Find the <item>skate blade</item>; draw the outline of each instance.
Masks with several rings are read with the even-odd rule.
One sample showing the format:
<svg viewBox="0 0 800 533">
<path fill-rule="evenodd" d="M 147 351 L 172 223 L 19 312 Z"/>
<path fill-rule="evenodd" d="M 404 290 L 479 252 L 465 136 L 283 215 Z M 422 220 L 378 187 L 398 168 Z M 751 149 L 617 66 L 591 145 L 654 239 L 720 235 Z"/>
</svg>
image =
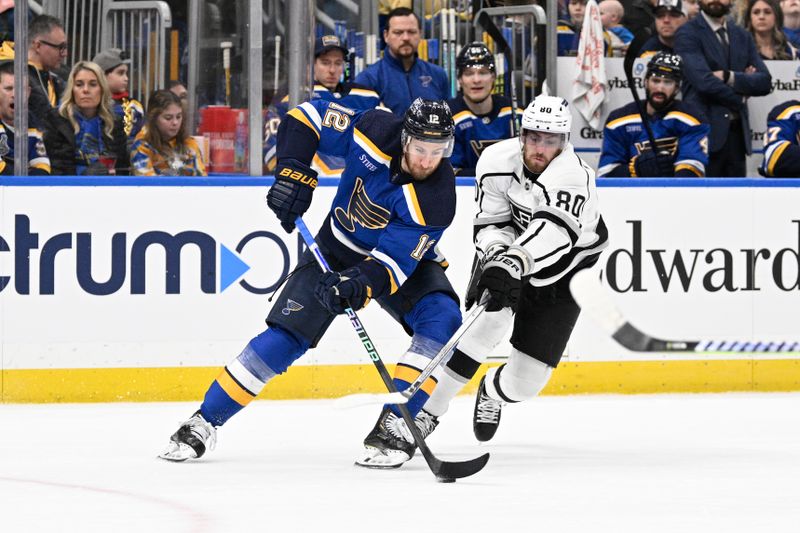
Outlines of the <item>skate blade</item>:
<svg viewBox="0 0 800 533">
<path fill-rule="evenodd" d="M 171 441 L 167 447 L 162 453 L 158 455 L 158 458 L 172 462 L 182 462 L 189 459 L 193 459 L 197 457 L 193 449 L 189 446 L 185 444 Z"/>
<path fill-rule="evenodd" d="M 365 452 L 363 456 L 355 461 L 355 465 L 360 467 L 374 469 L 395 469 L 401 466 L 411 458 L 406 453 L 399 451 L 390 451 L 386 453 L 376 448 L 370 447 L 365 447 Z"/>
</svg>

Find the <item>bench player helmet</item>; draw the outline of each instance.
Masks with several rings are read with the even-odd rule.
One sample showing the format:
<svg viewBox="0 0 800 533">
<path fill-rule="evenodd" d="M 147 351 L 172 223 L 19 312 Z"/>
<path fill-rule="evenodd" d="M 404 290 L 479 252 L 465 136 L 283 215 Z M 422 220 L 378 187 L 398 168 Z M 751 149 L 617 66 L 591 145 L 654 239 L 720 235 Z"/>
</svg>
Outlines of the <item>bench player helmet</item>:
<svg viewBox="0 0 800 533">
<path fill-rule="evenodd" d="M 654 54 L 647 64 L 645 78 L 646 79 L 652 76 L 656 76 L 673 79 L 679 84 L 683 81 L 682 66 L 682 58 L 677 54 L 661 51 Z"/>
<path fill-rule="evenodd" d="M 456 63 L 457 77 L 461 77 L 465 69 L 475 67 L 481 67 L 486 68 L 494 74 L 496 73 L 495 59 L 493 55 L 484 43 L 477 41 L 466 45 L 461 49 L 456 59 Z"/>
<path fill-rule="evenodd" d="M 455 127 L 450 108 L 444 100 L 425 100 L 421 98 L 416 98 L 406 112 L 404 117 L 401 138 L 401 145 L 405 148 L 412 138 L 427 142 L 442 143 L 446 145 L 443 157 L 449 157 L 452 153 L 454 142 L 454 133 Z"/>
<path fill-rule="evenodd" d="M 668 107 L 672 104 L 676 97 L 683 79 L 682 68 L 682 59 L 679 55 L 672 53 L 660 51 L 651 58 L 647 65 L 645 77 L 645 91 L 647 100 L 653 108 L 659 111 Z M 650 77 L 656 77 L 674 80 L 676 84 L 676 89 L 661 102 L 652 100 L 652 93 L 647 82 Z"/>
</svg>

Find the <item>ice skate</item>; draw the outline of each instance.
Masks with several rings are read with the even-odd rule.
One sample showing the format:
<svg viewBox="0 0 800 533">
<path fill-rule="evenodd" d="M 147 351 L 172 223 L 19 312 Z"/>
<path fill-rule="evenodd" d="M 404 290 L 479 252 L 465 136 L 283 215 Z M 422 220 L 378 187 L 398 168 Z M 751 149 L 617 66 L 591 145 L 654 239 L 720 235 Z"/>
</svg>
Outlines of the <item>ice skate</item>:
<svg viewBox="0 0 800 533">
<path fill-rule="evenodd" d="M 356 465 L 371 468 L 397 468 L 412 458 L 416 449 L 413 438 L 406 425 L 404 420 L 396 415 L 388 408 L 384 408 L 374 428 L 364 441 L 364 453 L 355 463 Z M 422 410 L 415 416 L 415 424 L 424 438 L 431 434 L 438 424 L 438 418 Z"/>
<path fill-rule="evenodd" d="M 204 419 L 198 410 L 191 418 L 182 424 L 176 432 L 172 435 L 168 446 L 158 457 L 165 460 L 176 462 L 180 462 L 190 459 L 196 459 L 202 457 L 206 451 L 214 449 L 216 444 L 216 428 Z"/>
<path fill-rule="evenodd" d="M 491 440 L 498 429 L 501 416 L 501 412 L 504 402 L 495 400 L 489 397 L 486 392 L 485 383 L 485 375 L 481 380 L 477 394 L 473 418 L 473 428 L 475 436 L 479 441 L 484 442 Z"/>
</svg>

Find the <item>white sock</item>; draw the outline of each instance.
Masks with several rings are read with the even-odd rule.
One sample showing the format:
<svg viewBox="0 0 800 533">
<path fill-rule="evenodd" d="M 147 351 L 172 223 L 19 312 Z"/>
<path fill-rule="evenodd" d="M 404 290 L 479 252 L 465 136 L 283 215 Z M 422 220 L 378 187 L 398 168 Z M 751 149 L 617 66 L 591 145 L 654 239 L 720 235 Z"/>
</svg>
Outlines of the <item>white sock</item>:
<svg viewBox="0 0 800 533">
<path fill-rule="evenodd" d="M 513 348 L 508 363 L 502 367 L 499 379 L 499 392 L 495 384 L 495 377 L 500 368 L 492 368 L 487 372 L 485 384 L 487 394 L 492 398 L 499 401 L 507 401 L 518 402 L 528 400 L 537 396 L 548 382 L 552 372 L 553 368 Z"/>
<path fill-rule="evenodd" d="M 462 380 L 462 378 L 445 367 L 440 367 L 437 370 L 437 376 L 438 382 L 432 394 L 425 404 L 423 409 L 433 415 L 439 417 L 443 415 L 447 412 L 450 402 L 466 384 L 467 382 Z"/>
</svg>

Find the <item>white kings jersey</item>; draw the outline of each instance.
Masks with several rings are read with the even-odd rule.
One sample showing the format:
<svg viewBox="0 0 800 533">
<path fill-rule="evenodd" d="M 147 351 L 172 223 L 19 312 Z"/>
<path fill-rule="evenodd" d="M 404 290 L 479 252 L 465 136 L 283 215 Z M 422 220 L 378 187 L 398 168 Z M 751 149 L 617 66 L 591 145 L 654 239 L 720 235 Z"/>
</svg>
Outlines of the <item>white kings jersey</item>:
<svg viewBox="0 0 800 533">
<path fill-rule="evenodd" d="M 608 233 L 600 213 L 594 170 L 578 157 L 570 142 L 566 147 L 535 180 L 526 177 L 523 167 L 519 138 L 511 138 L 492 145 L 483 152 L 476 166 L 476 191 L 477 213 L 475 220 L 475 245 L 480 256 L 493 255 L 500 246 L 509 248 L 506 253 L 519 258 L 523 264 L 523 276 L 530 276 L 530 283 L 535 286 L 546 286 L 554 283 L 572 271 L 593 264 L 608 243 Z"/>
</svg>

